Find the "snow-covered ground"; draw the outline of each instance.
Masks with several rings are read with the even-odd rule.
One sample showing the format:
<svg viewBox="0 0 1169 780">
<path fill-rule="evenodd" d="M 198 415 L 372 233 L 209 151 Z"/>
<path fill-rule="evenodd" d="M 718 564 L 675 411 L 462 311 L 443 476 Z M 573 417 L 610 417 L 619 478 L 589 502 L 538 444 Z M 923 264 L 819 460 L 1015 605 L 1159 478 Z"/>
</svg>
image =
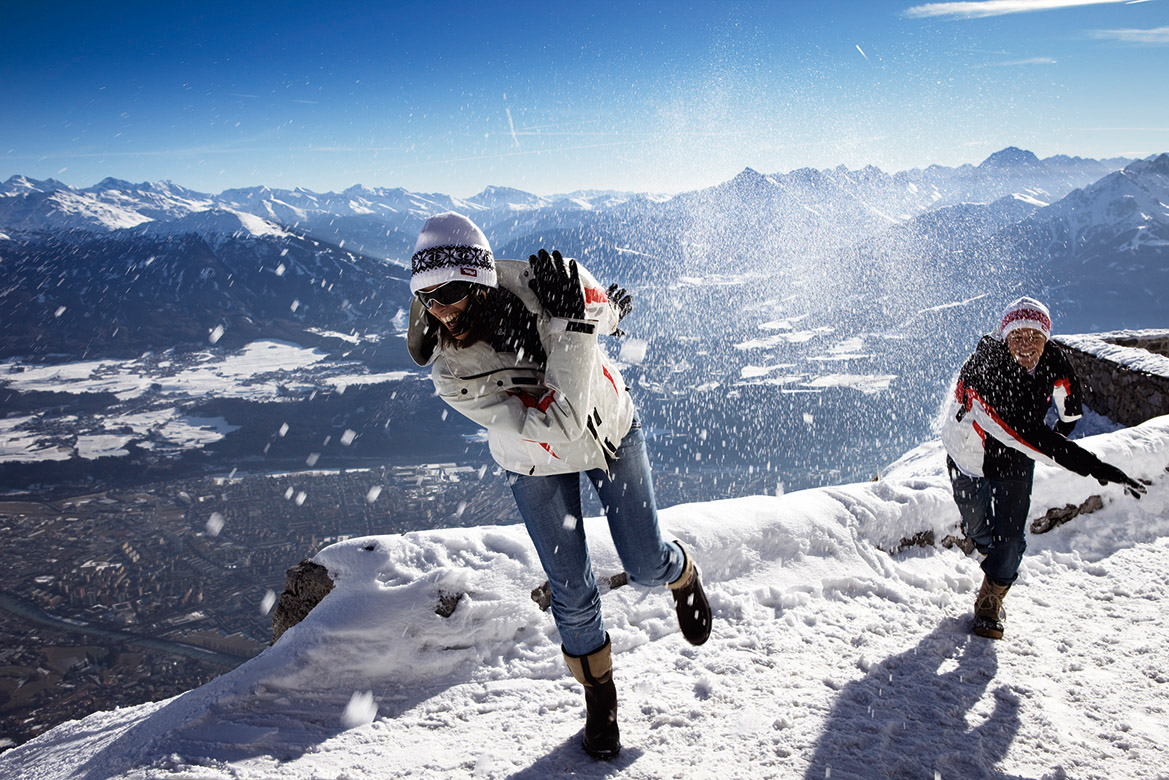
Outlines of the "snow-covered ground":
<svg viewBox="0 0 1169 780">
<path fill-rule="evenodd" d="M 1031 540 L 1019 582 L 1008 596 L 1007 635 L 998 643 L 968 634 L 968 614 L 981 575 L 976 559 L 953 549 L 915 547 L 890 555 L 900 540 L 929 528 L 939 538 L 955 530 L 957 519 L 936 442 L 904 456 L 876 482 L 668 508 L 661 513 L 666 530 L 689 544 L 701 564 L 717 620 L 711 642 L 695 649 L 681 640 L 665 589 L 618 588 L 603 595 L 619 693 L 623 751 L 613 763 L 593 762 L 578 747 L 584 697 L 563 666 L 552 621 L 528 597 L 543 578 L 522 526 L 478 527 L 355 539 L 330 546 L 315 556 L 337 580 L 332 594 L 267 652 L 209 684 L 168 701 L 97 714 L 60 726 L 0 756 L 0 776 L 7 778 L 355 779 L 360 778 L 833 778 L 1169 778 L 1169 674 L 1164 665 L 1169 629 L 1164 617 L 1169 580 L 1169 416 L 1082 440 L 1085 445 L 1135 476 L 1153 481 L 1140 502 L 1085 478 L 1039 466 L 1031 516 L 1100 493 L 1105 507 Z M 602 521 L 586 520 L 598 573 L 621 569 Z M 466 593 L 450 618 L 434 614 L 440 592 Z"/>
<path fill-rule="evenodd" d="M 397 382 L 420 374 L 403 371 L 372 373 L 358 361 L 333 360 L 323 351 L 283 341 L 259 340 L 235 350 L 210 349 L 190 354 L 148 353 L 131 360 L 96 360 L 43 365 L 16 360 L 0 361 L 0 388 L 24 393 L 55 392 L 79 396 L 110 393 L 120 402 L 98 413 L 78 414 L 68 408 L 0 419 L 0 463 L 126 456 L 130 442 L 162 454 L 177 454 L 214 443 L 241 427 L 222 417 L 202 417 L 186 413 L 183 408 L 213 398 L 273 402 L 290 397 L 307 397 L 320 389 L 343 393 L 348 387 Z"/>
<path fill-rule="evenodd" d="M 0 386 L 23 392 L 61 392 L 73 394 L 113 393 L 122 401 L 134 400 L 148 393 L 182 399 L 196 397 L 243 398 L 254 400 L 272 400 L 281 396 L 277 386 L 284 384 L 307 393 L 314 386 L 290 381 L 293 374 L 322 364 L 328 356 L 319 350 L 281 341 L 265 340 L 253 342 L 240 349 L 227 352 L 208 350 L 179 358 L 166 354 L 148 353 L 135 360 L 105 360 L 50 364 L 37 364 L 11 360 L 0 363 Z M 340 364 L 352 373 L 360 368 L 357 363 Z"/>
</svg>

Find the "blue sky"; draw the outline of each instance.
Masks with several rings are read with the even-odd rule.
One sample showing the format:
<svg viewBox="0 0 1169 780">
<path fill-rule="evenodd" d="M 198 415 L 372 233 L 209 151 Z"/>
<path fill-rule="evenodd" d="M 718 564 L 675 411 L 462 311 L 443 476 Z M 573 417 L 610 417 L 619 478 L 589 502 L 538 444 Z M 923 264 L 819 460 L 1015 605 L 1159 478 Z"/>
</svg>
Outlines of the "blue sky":
<svg viewBox="0 0 1169 780">
<path fill-rule="evenodd" d="M 675 192 L 717 184 L 749 166 L 763 172 L 872 164 L 889 171 L 935 164 L 975 163 L 1011 144 L 1039 153 L 1101 157 L 1169 152 L 1169 0 L 1001 0 L 930 4 L 860 0 L 688 3 L 586 2 L 293 2 L 4 3 L 0 40 L 0 179 L 19 173 L 88 187 L 107 175 L 135 181 L 166 179 L 209 193 L 250 184 L 338 191 L 356 183 L 469 196 L 492 184 L 548 194 L 588 188 Z"/>
</svg>

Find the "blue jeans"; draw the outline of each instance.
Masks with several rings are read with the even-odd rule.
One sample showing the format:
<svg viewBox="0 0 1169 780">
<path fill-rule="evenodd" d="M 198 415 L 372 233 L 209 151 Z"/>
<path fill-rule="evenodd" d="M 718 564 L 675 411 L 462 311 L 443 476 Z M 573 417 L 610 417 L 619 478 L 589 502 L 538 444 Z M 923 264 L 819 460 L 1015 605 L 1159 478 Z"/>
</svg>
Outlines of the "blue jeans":
<svg viewBox="0 0 1169 780">
<path fill-rule="evenodd" d="M 578 657 L 600 649 L 607 640 L 600 609 L 600 596 L 593 573 L 581 516 L 580 472 L 533 477 L 509 472 L 508 478 L 520 512 L 550 584 L 552 610 L 565 652 Z M 596 490 L 605 511 L 614 545 L 626 572 L 634 583 L 650 586 L 668 584 L 682 575 L 685 557 L 677 544 L 664 542 L 659 527 L 650 466 L 640 424 L 635 420 L 609 464 L 609 474 L 599 468 L 584 472 Z"/>
<path fill-rule="evenodd" d="M 1032 476 L 1022 480 L 1004 480 L 966 475 L 947 458 L 947 463 L 955 500 L 961 516 L 963 533 L 974 542 L 978 550 L 986 556 L 981 565 L 985 574 L 997 585 L 1010 585 L 1016 580 L 1023 555 L 1026 548 L 1025 531 L 1033 481 Z"/>
</svg>

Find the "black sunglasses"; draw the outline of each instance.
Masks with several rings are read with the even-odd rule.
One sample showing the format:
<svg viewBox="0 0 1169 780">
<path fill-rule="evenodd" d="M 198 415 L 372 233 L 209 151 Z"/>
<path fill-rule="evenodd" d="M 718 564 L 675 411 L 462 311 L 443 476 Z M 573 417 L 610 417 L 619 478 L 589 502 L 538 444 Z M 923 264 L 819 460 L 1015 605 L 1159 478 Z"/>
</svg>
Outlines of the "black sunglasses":
<svg viewBox="0 0 1169 780">
<path fill-rule="evenodd" d="M 457 280 L 444 283 L 430 291 L 420 290 L 415 294 L 423 306 L 429 310 L 436 304 L 451 306 L 470 296 L 475 283 Z"/>
</svg>

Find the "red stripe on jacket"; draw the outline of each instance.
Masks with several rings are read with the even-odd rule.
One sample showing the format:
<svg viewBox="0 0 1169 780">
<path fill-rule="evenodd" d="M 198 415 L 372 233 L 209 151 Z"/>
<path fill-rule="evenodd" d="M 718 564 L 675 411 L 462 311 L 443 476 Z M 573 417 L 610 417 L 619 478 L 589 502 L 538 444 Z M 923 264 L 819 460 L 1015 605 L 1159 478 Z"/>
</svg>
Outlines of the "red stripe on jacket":
<svg viewBox="0 0 1169 780">
<path fill-rule="evenodd" d="M 1052 457 L 1023 438 L 1010 426 L 1003 420 L 993 408 L 972 389 L 967 389 L 966 392 L 970 398 L 976 399 L 991 418 L 1009 435 L 1021 444 L 1046 458 Z"/>
<path fill-rule="evenodd" d="M 585 300 L 586 304 L 593 303 L 608 303 L 608 299 L 606 295 L 600 288 L 586 287 L 584 291 Z"/>
<path fill-rule="evenodd" d="M 507 391 L 514 397 L 518 398 L 526 408 L 535 408 L 542 412 L 547 412 L 547 410 L 555 400 L 553 391 L 549 390 L 542 398 L 538 399 L 531 395 L 526 393 L 515 391 Z"/>
<path fill-rule="evenodd" d="M 615 381 L 610 373 L 604 365 L 602 365 L 603 372 L 605 377 L 609 380 L 615 391 L 619 396 L 620 392 L 616 385 Z"/>
</svg>

